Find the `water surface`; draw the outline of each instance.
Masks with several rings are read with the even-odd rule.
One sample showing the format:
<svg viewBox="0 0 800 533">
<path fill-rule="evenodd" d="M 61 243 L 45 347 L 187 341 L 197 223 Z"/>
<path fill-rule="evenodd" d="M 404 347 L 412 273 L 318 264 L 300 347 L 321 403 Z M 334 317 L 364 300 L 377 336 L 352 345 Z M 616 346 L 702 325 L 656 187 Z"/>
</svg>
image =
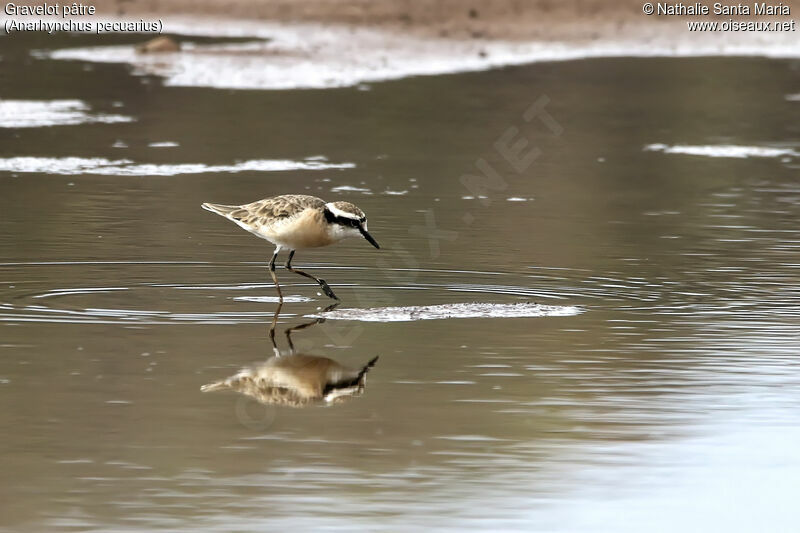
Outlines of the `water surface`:
<svg viewBox="0 0 800 533">
<path fill-rule="evenodd" d="M 560 531 L 753 531 L 793 531 L 800 518 L 795 499 L 800 478 L 798 348 L 800 316 L 800 155 L 798 61 L 753 58 L 603 59 L 525 66 L 480 73 L 409 79 L 337 90 L 239 91 L 171 87 L 123 66 L 35 58 L 29 50 L 84 45 L 88 37 L 19 35 L 3 39 L 0 92 L 4 101 L 75 102 L 69 109 L 85 116 L 130 118 L 0 127 L 0 393 L 4 434 L 0 448 L 0 527 L 8 531 L 247 531 L 285 527 L 352 530 L 485 529 Z M 200 387 L 266 361 L 275 354 L 268 330 L 277 302 L 264 264 L 273 250 L 233 225 L 200 209 L 201 202 L 242 203 L 289 191 L 351 201 L 365 210 L 380 251 L 359 240 L 296 255 L 295 264 L 326 279 L 344 302 L 333 312 L 345 315 L 291 333 L 296 350 L 355 368 L 380 355 L 361 395 L 335 405 L 298 408 L 265 404 L 235 392 L 201 393 Z M 307 280 L 278 270 L 288 298 L 275 325 L 279 352 L 289 350 L 284 331 L 317 317 L 330 302 Z M 578 310 L 561 316 L 485 316 L 419 320 L 420 313 L 472 304 L 507 310 L 540 305 Z M 518 169 L 499 153 L 494 143 L 512 127 L 540 154 Z M 483 158 L 501 177 L 487 185 L 460 176 L 477 174 Z M 524 113 L 538 101 L 553 120 L 525 120 Z M 402 321 L 384 321 L 377 308 L 407 308 Z M 289 162 L 282 165 L 247 167 L 253 161 Z M 95 162 L 77 168 L 72 157 Z"/>
</svg>

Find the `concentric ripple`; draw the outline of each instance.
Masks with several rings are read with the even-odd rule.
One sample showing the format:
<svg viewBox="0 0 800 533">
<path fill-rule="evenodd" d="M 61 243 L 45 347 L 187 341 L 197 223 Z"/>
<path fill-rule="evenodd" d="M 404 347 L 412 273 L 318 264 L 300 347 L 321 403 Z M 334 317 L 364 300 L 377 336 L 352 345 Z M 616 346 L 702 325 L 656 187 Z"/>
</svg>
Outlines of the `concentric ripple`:
<svg viewBox="0 0 800 533">
<path fill-rule="evenodd" d="M 22 279 L 35 267 L 40 281 L 11 286 L 0 303 L 0 322 L 17 323 L 25 322 L 138 325 L 215 324 L 265 323 L 272 319 L 278 299 L 272 283 L 214 283 L 221 278 L 209 268 L 224 267 L 228 279 L 258 279 L 264 266 L 259 263 L 237 263 L 232 266 L 197 262 L 144 263 L 119 261 L 115 262 L 96 262 L 12 263 L 0 264 L 13 278 Z M 374 297 L 374 304 L 363 303 L 361 308 L 347 308 L 324 313 L 326 319 L 386 322 L 466 318 L 511 318 L 577 315 L 585 310 L 576 305 L 591 295 L 572 280 L 562 276 L 536 275 L 537 280 L 531 283 L 529 275 L 516 273 L 438 270 L 418 271 L 427 281 L 384 286 L 358 280 L 375 278 L 364 273 L 365 268 L 351 269 L 336 267 L 337 288 L 358 288 L 360 299 Z M 300 314 L 315 317 L 323 307 L 331 303 L 313 284 L 284 282 L 284 315 Z M 82 279 L 89 272 L 95 274 L 92 284 L 53 287 L 54 279 Z M 197 277 L 197 268 L 203 268 L 202 278 L 210 280 L 197 283 L 169 282 L 182 274 Z M 570 301 L 569 305 L 547 305 L 536 303 L 538 299 Z M 120 278 L 152 279 L 128 285 L 118 283 Z M 386 303 L 411 301 L 421 303 L 416 305 L 385 306 Z M 512 279 L 538 285 L 536 289 L 512 283 Z M 378 299 L 385 304 L 380 307 L 374 306 Z"/>
<path fill-rule="evenodd" d="M 257 323 L 261 322 L 272 313 L 262 312 L 239 312 L 183 313 L 155 310 L 144 310 L 117 308 L 102 308 L 69 309 L 35 305 L 29 305 L 17 306 L 9 304 L 0 304 L 0 322 L 46 322 L 96 324 L 130 324 L 147 325 L 170 324 L 224 324 Z"/>
</svg>

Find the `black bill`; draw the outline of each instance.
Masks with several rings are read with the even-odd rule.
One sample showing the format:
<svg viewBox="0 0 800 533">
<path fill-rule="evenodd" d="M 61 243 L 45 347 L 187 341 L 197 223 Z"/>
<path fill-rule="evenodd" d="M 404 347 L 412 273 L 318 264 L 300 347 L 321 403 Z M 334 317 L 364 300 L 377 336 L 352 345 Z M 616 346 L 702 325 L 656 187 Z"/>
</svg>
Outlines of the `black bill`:
<svg viewBox="0 0 800 533">
<path fill-rule="evenodd" d="M 368 231 L 361 226 L 359 226 L 359 230 L 364 238 L 377 249 L 381 249 L 379 245 L 375 240 L 368 232 Z"/>
</svg>

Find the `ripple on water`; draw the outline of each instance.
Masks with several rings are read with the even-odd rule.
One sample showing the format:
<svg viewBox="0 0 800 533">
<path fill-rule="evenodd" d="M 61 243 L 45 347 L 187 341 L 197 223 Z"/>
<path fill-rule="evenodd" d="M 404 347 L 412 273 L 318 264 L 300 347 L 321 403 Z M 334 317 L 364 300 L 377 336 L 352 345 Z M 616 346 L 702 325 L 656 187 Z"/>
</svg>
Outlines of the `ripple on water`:
<svg viewBox="0 0 800 533">
<path fill-rule="evenodd" d="M 561 316 L 573 316 L 583 312 L 582 308 L 574 306 L 559 306 L 543 305 L 530 302 L 522 302 L 510 304 L 486 303 L 460 303 L 424 306 L 388 307 L 361 309 L 336 309 L 325 313 L 308 315 L 310 317 L 324 317 L 329 319 L 362 321 L 371 322 L 392 322 L 426 320 L 468 318 L 507 318 Z"/>
<path fill-rule="evenodd" d="M 57 273 L 42 275 L 43 279 L 69 279 L 71 275 L 63 270 L 74 268 L 82 271 L 94 267 L 104 274 L 87 284 L 57 287 L 47 283 L 37 287 L 27 284 L 24 290 L 11 287 L 0 307 L 0 322 L 47 322 L 133 325 L 220 324 L 263 323 L 272 319 L 274 306 L 257 305 L 279 303 L 272 283 L 189 283 L 164 281 L 164 274 L 143 274 L 144 279 L 153 276 L 154 281 L 120 286 L 117 269 L 185 268 L 210 267 L 215 264 L 200 262 L 143 262 L 129 261 L 85 262 L 24 263 L 0 263 L 1 268 L 25 270 L 32 267 L 57 269 Z M 552 272 L 533 274 L 539 289 L 505 283 L 462 283 L 457 280 L 468 278 L 497 279 L 516 275 L 509 273 L 426 269 L 431 283 L 390 286 L 366 285 L 356 282 L 342 285 L 385 291 L 412 291 L 427 300 L 432 299 L 451 303 L 423 306 L 344 309 L 324 314 L 325 318 L 386 322 L 458 318 L 497 318 L 569 316 L 584 312 L 582 307 L 535 304 L 532 300 L 549 299 L 570 300 L 577 296 L 582 300 L 593 295 L 584 288 L 577 288 L 559 274 Z M 306 287 L 284 297 L 285 304 L 307 304 L 295 313 L 321 313 L 321 307 L 330 303 L 316 291 L 316 287 Z M 614 279 L 610 287 L 597 287 L 602 293 L 609 292 L 622 296 L 637 285 Z M 452 302 L 453 297 L 465 292 L 483 303 Z M 364 268 L 340 269 L 343 273 L 353 269 L 353 275 L 362 276 Z M 241 266 L 263 268 L 262 264 L 245 262 Z M 234 303 L 253 303 L 246 307 Z M 108 285 L 100 282 L 107 277 Z M 543 289 L 542 284 L 552 286 Z"/>
<path fill-rule="evenodd" d="M 279 303 L 281 300 L 276 296 L 241 296 L 239 297 L 234 297 L 233 300 L 238 301 L 242 301 L 258 303 Z M 310 302 L 315 300 L 311 298 L 299 295 L 293 295 L 289 296 L 283 296 L 283 303 L 291 303 Z"/>
<path fill-rule="evenodd" d="M 106 293 L 116 291 L 126 291 L 131 289 L 128 287 L 80 287 L 82 288 L 60 289 L 54 289 L 45 293 L 32 296 L 34 298 L 39 299 L 73 295 L 82 295 L 89 294 Z"/>
<path fill-rule="evenodd" d="M 272 316 L 272 312 L 223 312 L 183 313 L 158 310 L 116 308 L 95 308 L 71 309 L 50 306 L 0 304 L 0 322 L 18 323 L 23 322 L 50 323 L 101 324 L 140 325 L 179 324 L 228 324 L 261 323 Z"/>
</svg>

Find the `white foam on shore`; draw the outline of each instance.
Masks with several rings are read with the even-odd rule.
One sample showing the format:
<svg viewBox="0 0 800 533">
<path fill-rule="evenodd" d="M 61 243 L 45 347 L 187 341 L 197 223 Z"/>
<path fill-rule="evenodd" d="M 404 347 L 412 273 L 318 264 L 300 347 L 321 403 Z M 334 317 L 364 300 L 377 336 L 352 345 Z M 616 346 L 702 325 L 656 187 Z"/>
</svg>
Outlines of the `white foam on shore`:
<svg viewBox="0 0 800 533">
<path fill-rule="evenodd" d="M 90 123 L 113 123 L 132 122 L 134 118 L 113 114 L 91 113 L 88 105 L 80 100 L 51 100 L 47 101 L 25 100 L 14 100 L 2 99 L 0 103 L 0 128 L 28 128 L 67 125 L 76 125 Z"/>
<path fill-rule="evenodd" d="M 38 57 L 108 63 L 125 63 L 133 65 L 138 74 L 162 76 L 168 86 L 213 87 L 231 89 L 282 89 L 351 87 L 361 84 L 421 75 L 432 75 L 483 70 L 527 63 L 605 57 L 761 56 L 791 58 L 800 56 L 794 32 L 689 32 L 684 25 L 645 25 L 640 28 L 626 28 L 624 32 L 608 32 L 612 37 L 576 42 L 517 42 L 482 39 L 465 40 L 421 37 L 406 33 L 329 25 L 297 24 L 229 20 L 224 24 L 209 19 L 171 17 L 165 29 L 169 33 L 200 36 L 254 38 L 254 42 L 198 45 L 184 45 L 179 53 L 139 54 L 134 46 L 106 46 L 39 52 Z"/>
<path fill-rule="evenodd" d="M 655 143 L 644 147 L 644 151 L 658 151 L 669 154 L 681 154 L 721 158 L 741 158 L 760 157 L 765 158 L 789 156 L 800 156 L 800 152 L 787 148 L 732 145 L 700 145 L 696 146 L 688 145 L 675 145 L 671 146 L 660 143 Z"/>
<path fill-rule="evenodd" d="M 229 165 L 208 165 L 200 163 L 172 164 L 137 164 L 128 159 L 112 160 L 101 158 L 92 158 L 70 157 L 60 158 L 38 157 L 12 157 L 10 158 L 0 158 L 0 172 L 37 173 L 63 175 L 76 175 L 87 174 L 113 176 L 172 176 L 184 174 L 223 173 L 235 173 L 247 171 L 266 172 L 300 170 L 346 169 L 355 167 L 354 163 L 325 163 L 318 160 L 311 161 L 275 160 L 251 160 Z"/>
<path fill-rule="evenodd" d="M 525 302 L 510 304 L 482 303 L 463 303 L 423 306 L 368 308 L 369 309 L 336 309 L 326 312 L 307 316 L 314 318 L 322 318 L 338 320 L 350 320 L 370 322 L 394 322 L 445 319 L 488 318 L 509 318 L 571 316 L 577 315 L 583 312 L 581 308 L 574 306 L 560 306 L 544 305 Z"/>
</svg>

